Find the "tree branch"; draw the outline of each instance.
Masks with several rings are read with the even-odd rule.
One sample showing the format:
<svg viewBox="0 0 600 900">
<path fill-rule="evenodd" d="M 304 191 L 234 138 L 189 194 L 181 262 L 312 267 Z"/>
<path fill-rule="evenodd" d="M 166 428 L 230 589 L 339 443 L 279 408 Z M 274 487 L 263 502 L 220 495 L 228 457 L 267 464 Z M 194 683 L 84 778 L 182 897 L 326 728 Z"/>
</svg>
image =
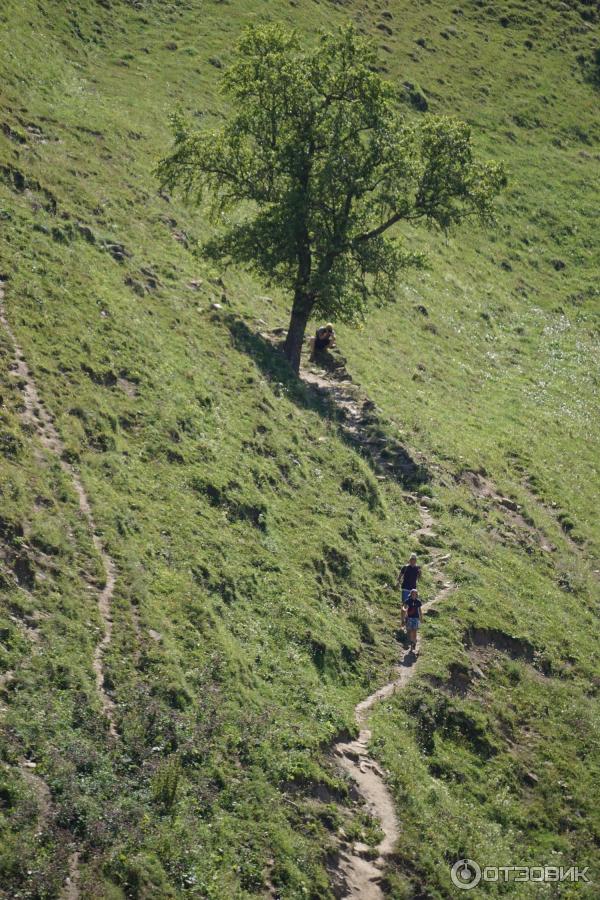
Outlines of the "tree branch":
<svg viewBox="0 0 600 900">
<path fill-rule="evenodd" d="M 395 224 L 401 220 L 408 221 L 412 221 L 417 220 L 423 217 L 424 213 L 420 213 L 415 215 L 408 215 L 401 212 L 396 212 L 385 222 L 367 232 L 358 235 L 352 239 L 351 244 L 361 243 L 376 237 L 382 234 Z"/>
</svg>

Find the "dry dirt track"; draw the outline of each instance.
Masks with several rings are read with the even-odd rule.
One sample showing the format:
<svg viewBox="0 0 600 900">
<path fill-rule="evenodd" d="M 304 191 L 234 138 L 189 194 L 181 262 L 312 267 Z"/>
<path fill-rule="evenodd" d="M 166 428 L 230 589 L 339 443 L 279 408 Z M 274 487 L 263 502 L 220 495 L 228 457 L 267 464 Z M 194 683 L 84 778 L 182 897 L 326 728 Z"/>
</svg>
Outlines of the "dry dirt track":
<svg viewBox="0 0 600 900">
<path fill-rule="evenodd" d="M 94 649 L 92 660 L 99 700 L 106 720 L 109 738 L 115 741 L 117 733 L 113 701 L 105 687 L 104 654 L 111 641 L 112 633 L 111 605 L 116 579 L 116 566 L 100 538 L 89 499 L 79 474 L 64 457 L 64 446 L 51 417 L 43 405 L 34 379 L 8 320 L 4 300 L 5 281 L 0 280 L 0 322 L 13 344 L 14 360 L 10 371 L 18 381 L 22 393 L 24 406 L 21 417 L 38 437 L 41 446 L 58 457 L 61 467 L 71 482 L 77 497 L 80 512 L 88 527 L 93 545 L 100 558 L 104 572 L 104 585 L 100 588 L 93 582 L 89 583 L 90 591 L 96 594 L 102 629 L 100 639 Z M 76 900 L 80 895 L 78 884 L 79 877 L 78 852 L 73 852 L 70 858 L 69 871 L 63 894 L 64 900 Z M 45 804 L 49 804 L 49 793 L 46 788 L 42 798 Z"/>
<path fill-rule="evenodd" d="M 360 736 L 354 741 L 336 743 L 334 750 L 338 763 L 353 780 L 369 812 L 379 823 L 384 836 L 377 848 L 377 857 L 372 859 L 370 849 L 357 844 L 341 851 L 339 865 L 340 882 L 343 886 L 342 896 L 351 900 L 379 900 L 384 897 L 380 885 L 388 856 L 392 853 L 399 835 L 399 827 L 391 794 L 386 784 L 384 774 L 369 754 L 368 746 L 371 735 L 368 725 L 369 712 L 374 705 L 404 687 L 415 672 L 417 654 L 407 650 L 395 668 L 393 679 L 356 705 L 355 714 Z M 49 414 L 42 403 L 33 377 L 7 318 L 4 303 L 4 282 L 0 279 L 0 322 L 11 340 L 14 350 L 13 375 L 18 378 L 24 401 L 23 419 L 36 433 L 43 448 L 57 455 L 63 470 L 70 480 L 77 496 L 80 512 L 88 526 L 93 544 L 102 562 L 105 578 L 103 588 L 90 584 L 96 595 L 103 631 L 94 651 L 92 661 L 100 703 L 107 721 L 108 733 L 111 739 L 117 739 L 113 700 L 105 689 L 104 654 L 112 638 L 111 603 L 116 581 L 116 566 L 100 538 L 88 496 L 78 473 L 64 457 L 64 446 Z M 364 406 L 359 403 L 354 392 L 346 389 L 344 383 L 319 372 L 303 370 L 300 376 L 313 388 L 328 395 L 330 401 L 343 413 L 347 435 L 360 444 Z M 453 584 L 443 583 L 441 551 L 431 548 L 430 569 L 442 586 L 433 599 L 424 606 L 424 612 L 443 599 L 454 589 Z M 75 851 L 70 856 L 69 873 L 63 892 L 63 900 L 76 900 L 80 897 L 79 882 L 79 854 Z M 432 533 L 433 520 L 427 507 L 418 505 L 422 525 L 414 534 L 415 539 Z M 375 461 L 387 477 L 393 477 L 388 464 L 378 457 Z M 50 803 L 49 793 L 43 785 L 42 807 Z M 419 497 L 413 493 L 413 501 L 419 504 Z"/>
<path fill-rule="evenodd" d="M 386 859 L 393 851 L 399 835 L 399 827 L 391 794 L 386 784 L 384 774 L 368 752 L 368 744 L 372 735 L 368 725 L 369 712 L 376 703 L 385 699 L 404 687 L 415 673 L 418 656 L 409 650 L 404 653 L 394 672 L 395 677 L 356 705 L 355 718 L 360 730 L 358 738 L 351 742 L 341 742 L 335 745 L 334 750 L 343 769 L 354 781 L 370 813 L 379 823 L 384 836 L 377 848 L 377 857 L 371 860 L 362 855 L 363 848 L 354 846 L 350 851 L 342 851 L 340 858 L 340 870 L 347 890 L 342 896 L 351 900 L 381 900 L 384 896 L 379 884 L 385 869 Z M 423 606 L 424 614 L 454 590 L 454 584 L 445 583 L 432 600 Z M 432 519 L 427 508 L 419 507 L 423 526 L 413 536 L 431 532 Z M 430 568 L 435 575 L 441 575 L 438 560 L 441 553 L 433 551 Z"/>
<path fill-rule="evenodd" d="M 368 747 L 371 735 L 368 725 L 369 712 L 376 703 L 385 699 L 404 687 L 415 673 L 419 646 L 416 653 L 405 651 L 394 671 L 394 678 L 355 706 L 355 718 L 360 735 L 351 742 L 341 741 L 333 747 L 339 765 L 354 782 L 368 811 L 379 824 L 384 836 L 376 849 L 377 856 L 373 859 L 372 848 L 357 843 L 341 849 L 335 877 L 336 896 L 349 900 L 383 900 L 384 895 L 380 886 L 386 868 L 386 859 L 393 851 L 400 834 L 394 803 L 383 772 L 369 754 Z M 359 399 L 352 383 L 330 376 L 327 372 L 305 367 L 301 372 L 302 379 L 319 393 L 326 395 L 331 404 L 339 410 L 343 417 L 341 428 L 354 444 L 366 444 L 361 431 L 364 418 L 365 401 Z M 442 555 L 444 551 L 429 547 L 430 559 L 429 568 L 440 586 L 434 598 L 422 607 L 424 614 L 456 588 L 453 584 L 445 581 L 442 565 L 448 557 Z M 416 542 L 423 537 L 433 536 L 433 518 L 427 506 L 421 504 L 417 494 L 410 494 L 418 508 L 422 525 L 412 534 Z M 391 466 L 379 455 L 371 450 L 371 460 L 376 468 L 389 478 L 395 476 Z M 373 406 L 366 401 L 367 407 Z"/>
<path fill-rule="evenodd" d="M 15 361 L 12 367 L 12 373 L 19 380 L 24 402 L 22 416 L 25 422 L 34 428 L 42 446 L 58 456 L 62 468 L 69 478 L 77 496 L 80 511 L 88 526 L 93 544 L 102 562 L 105 578 L 105 584 L 99 591 L 94 583 L 89 585 L 97 595 L 98 608 L 103 627 L 103 634 L 95 649 L 92 663 L 96 678 L 98 693 L 103 711 L 106 717 L 110 736 L 116 739 L 117 733 L 114 715 L 114 704 L 104 687 L 104 674 L 103 655 L 106 648 L 110 643 L 112 634 L 111 604 L 116 578 L 116 565 L 106 550 L 99 535 L 88 497 L 78 472 L 63 457 L 64 447 L 52 420 L 42 403 L 33 377 L 7 318 L 4 303 L 4 284 L 0 280 L 0 322 L 13 343 Z"/>
</svg>

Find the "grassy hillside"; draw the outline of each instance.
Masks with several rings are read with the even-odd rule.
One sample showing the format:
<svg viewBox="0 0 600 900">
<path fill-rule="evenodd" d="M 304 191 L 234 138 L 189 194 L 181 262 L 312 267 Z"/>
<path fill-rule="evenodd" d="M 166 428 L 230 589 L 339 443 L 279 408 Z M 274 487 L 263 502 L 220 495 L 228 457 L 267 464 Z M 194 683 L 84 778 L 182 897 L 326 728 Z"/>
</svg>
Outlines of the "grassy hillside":
<svg viewBox="0 0 600 900">
<path fill-rule="evenodd" d="M 600 670 L 596 634 L 600 533 L 597 521 L 600 166 L 595 7 L 583 2 L 341 3 L 161 2 L 5 0 L 0 10 L 0 264 L 7 314 L 65 446 L 65 457 L 81 474 L 103 542 L 117 565 L 112 641 L 104 659 L 120 739 L 109 740 L 91 662 L 103 626 L 93 594 L 104 575 L 66 472 L 19 419 L 23 387 L 11 372 L 12 347 L 1 330 L 0 386 L 0 897 L 60 897 L 73 852 L 78 852 L 82 898 L 249 897 L 332 898 L 327 869 L 346 808 L 345 830 L 372 842 L 374 832 L 327 753 L 334 739 L 353 729 L 353 704 L 386 680 L 398 653 L 398 600 L 391 588 L 418 518 L 401 485 L 381 480 L 339 432 L 333 411 L 293 378 L 258 332 L 286 324 L 287 300 L 242 272 L 212 270 L 193 251 L 211 226 L 176 198 L 158 193 L 152 169 L 169 144 L 168 113 L 178 104 L 201 121 L 226 114 L 218 78 L 245 23 L 270 18 L 297 26 L 307 37 L 351 19 L 377 39 L 383 72 L 406 89 L 407 115 L 449 111 L 471 122 L 479 149 L 507 165 L 511 180 L 493 233 L 409 234 L 414 247 L 429 249 L 430 269 L 406 277 L 395 306 L 375 312 L 362 331 L 338 330 L 351 375 L 375 401 L 388 433 L 425 462 L 438 543 L 451 554 L 447 570 L 459 588 L 427 622 L 419 678 L 375 711 L 373 749 L 389 771 L 403 833 L 385 889 L 393 897 L 453 897 L 448 868 L 463 855 L 485 864 L 588 865 L 599 880 L 597 786 Z M 511 897 L 542 897 L 541 885 L 511 885 Z M 557 896 L 595 896 L 593 887 L 565 888 Z"/>
</svg>

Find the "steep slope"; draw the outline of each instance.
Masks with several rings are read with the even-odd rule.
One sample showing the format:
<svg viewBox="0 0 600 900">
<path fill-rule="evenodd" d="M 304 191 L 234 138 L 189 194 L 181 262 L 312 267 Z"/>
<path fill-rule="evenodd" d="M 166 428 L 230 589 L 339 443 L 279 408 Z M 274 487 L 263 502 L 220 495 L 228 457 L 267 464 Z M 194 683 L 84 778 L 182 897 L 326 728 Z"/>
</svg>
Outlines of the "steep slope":
<svg viewBox="0 0 600 900">
<path fill-rule="evenodd" d="M 6 318 L 61 443 L 48 447 L 22 415 L 27 389 L 9 331 L 0 328 L 1 356 L 0 897 L 170 897 L 330 897 L 340 828 L 352 839 L 376 848 L 381 835 L 330 756 L 334 743 L 355 738 L 354 706 L 390 679 L 402 651 L 393 583 L 420 521 L 408 488 L 430 503 L 436 531 L 419 537 L 425 563 L 433 546 L 451 554 L 446 569 L 458 588 L 427 620 L 418 678 L 372 710 L 370 752 L 388 774 L 402 833 L 382 888 L 393 897 L 454 897 L 449 867 L 463 855 L 485 864 L 598 865 L 599 822 L 593 800 L 598 771 L 598 656 L 596 640 L 600 532 L 594 515 L 598 481 L 598 177 L 600 169 L 595 6 L 585 3 L 285 3 L 97 3 L 8 2 L 0 10 L 1 115 L 0 150 L 0 265 Z M 337 405 L 290 377 L 273 347 L 260 333 L 286 324 L 286 300 L 239 271 L 214 271 L 192 253 L 210 225 L 174 198 L 159 194 L 151 170 L 169 142 L 167 115 L 177 103 L 200 120 L 226 114 L 217 83 L 236 36 L 247 21 L 268 16 L 299 27 L 311 41 L 318 30 L 353 18 L 380 43 L 382 69 L 406 89 L 407 115 L 446 110 L 470 120 L 482 150 L 508 163 L 512 181 L 494 234 L 410 235 L 431 254 L 431 268 L 399 286 L 397 306 L 375 312 L 362 332 L 338 329 L 349 371 L 377 406 L 372 439 L 423 466 L 385 481 L 341 425 Z M 109 625 L 98 603 L 108 576 L 100 551 L 115 564 Z M 80 507 L 73 472 L 89 500 L 94 525 Z M 510 896 L 537 896 L 535 885 L 522 884 Z M 427 571 L 423 592 L 431 597 L 436 579 Z"/>
</svg>

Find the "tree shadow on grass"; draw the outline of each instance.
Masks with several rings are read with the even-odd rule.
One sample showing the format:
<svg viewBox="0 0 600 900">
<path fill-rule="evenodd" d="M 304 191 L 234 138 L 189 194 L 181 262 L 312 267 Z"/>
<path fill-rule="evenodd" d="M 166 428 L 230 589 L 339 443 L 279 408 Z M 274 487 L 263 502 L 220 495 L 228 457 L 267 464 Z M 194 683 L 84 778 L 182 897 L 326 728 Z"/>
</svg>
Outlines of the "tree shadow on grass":
<svg viewBox="0 0 600 900">
<path fill-rule="evenodd" d="M 235 349 L 250 356 L 263 374 L 271 383 L 275 391 L 285 392 L 286 396 L 303 409 L 315 411 L 325 419 L 340 423 L 344 417 L 332 398 L 324 391 L 318 391 L 305 384 L 294 372 L 283 354 L 282 345 L 278 346 L 258 333 L 252 331 L 244 321 L 229 313 L 223 320 L 230 332 Z"/>
<path fill-rule="evenodd" d="M 232 314 L 223 316 L 223 321 L 230 332 L 234 347 L 239 351 L 249 355 L 263 374 L 271 383 L 275 392 L 280 391 L 302 409 L 314 411 L 323 418 L 337 425 L 340 437 L 354 450 L 359 452 L 377 473 L 397 482 L 405 489 L 413 489 L 431 480 L 431 475 L 425 466 L 413 458 L 407 449 L 395 438 L 388 434 L 384 424 L 373 411 L 375 405 L 369 402 L 369 413 L 361 421 L 359 426 L 352 429 L 345 428 L 345 415 L 338 402 L 334 390 L 330 388 L 308 385 L 295 374 L 283 354 L 282 349 L 259 333 L 252 331 L 245 321 Z"/>
</svg>

